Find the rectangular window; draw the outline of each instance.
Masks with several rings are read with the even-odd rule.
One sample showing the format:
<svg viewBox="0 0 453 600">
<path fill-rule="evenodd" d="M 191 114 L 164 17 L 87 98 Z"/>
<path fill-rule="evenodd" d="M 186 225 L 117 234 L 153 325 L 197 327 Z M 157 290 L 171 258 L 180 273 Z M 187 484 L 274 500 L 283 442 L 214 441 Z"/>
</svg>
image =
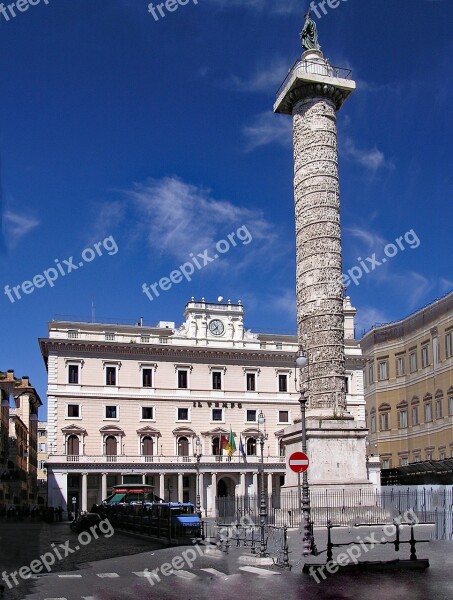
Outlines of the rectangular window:
<svg viewBox="0 0 453 600">
<path fill-rule="evenodd" d="M 389 428 L 389 414 L 387 413 L 384 413 L 380 414 L 380 430 L 383 431 L 388 430 Z"/>
<path fill-rule="evenodd" d="M 278 343 L 277 341 L 276 346 L 276 350 L 281 350 L 283 349 L 283 345 L 282 343 Z"/>
<path fill-rule="evenodd" d="M 150 336 L 148 335 L 142 335 L 140 339 L 141 341 L 141 343 L 149 343 L 150 339 Z"/>
<path fill-rule="evenodd" d="M 419 423 L 419 419 L 418 406 L 413 406 L 412 409 L 412 425 L 418 425 Z"/>
<path fill-rule="evenodd" d="M 282 410 L 280 411 L 279 412 L 279 423 L 289 423 L 289 411 Z"/>
<path fill-rule="evenodd" d="M 80 416 L 80 406 L 77 404 L 69 404 L 67 408 L 67 416 L 70 418 L 79 418 Z"/>
<path fill-rule="evenodd" d="M 407 466 L 408 464 L 408 458 L 406 457 L 402 457 L 400 460 L 400 465 L 403 466 Z"/>
<path fill-rule="evenodd" d="M 255 391 L 256 389 L 255 373 L 247 373 L 246 376 L 246 382 L 247 388 L 246 386 L 247 391 Z"/>
<path fill-rule="evenodd" d="M 77 385 L 79 382 L 79 365 L 70 365 L 72 364 L 68 365 L 68 384 Z"/>
<path fill-rule="evenodd" d="M 246 412 L 246 416 L 247 422 L 256 422 L 257 420 L 257 411 L 255 410 L 247 410 Z"/>
<path fill-rule="evenodd" d="M 450 396 L 448 401 L 449 409 L 449 415 L 453 415 L 453 396 Z"/>
<path fill-rule="evenodd" d="M 390 459 L 383 459 L 382 462 L 382 468 L 385 469 L 389 469 L 390 467 Z"/>
<path fill-rule="evenodd" d="M 111 332 L 105 332 L 105 341 L 115 341 L 115 333 Z"/>
<path fill-rule="evenodd" d="M 212 408 L 212 421 L 217 421 L 222 422 L 223 420 L 223 409 L 218 408 L 214 408 L 213 410 Z"/>
<path fill-rule="evenodd" d="M 401 410 L 399 413 L 399 428 L 407 428 L 407 411 L 405 410 Z"/>
<path fill-rule="evenodd" d="M 215 371 L 213 372 L 212 373 L 212 389 L 215 390 L 221 390 L 222 388 L 222 381 L 221 372 Z"/>
<path fill-rule="evenodd" d="M 279 386 L 279 392 L 287 392 L 288 390 L 288 376 L 285 374 L 279 374 L 278 378 Z"/>
<path fill-rule="evenodd" d="M 46 443 L 39 443 L 38 450 L 41 453 L 45 453 L 46 451 Z"/>
<path fill-rule="evenodd" d="M 108 419 L 116 419 L 117 417 L 118 412 L 117 410 L 117 406 L 106 406 L 105 409 L 105 418 Z"/>
<path fill-rule="evenodd" d="M 168 342 L 168 337 L 160 337 L 159 339 L 159 343 L 163 344 L 167 344 Z"/>
<path fill-rule="evenodd" d="M 438 399 L 440 400 L 436 400 L 436 419 L 438 419 L 442 418 L 442 400 Z"/>
<path fill-rule="evenodd" d="M 153 407 L 142 407 L 142 420 L 153 420 L 154 416 L 154 411 Z"/>
<path fill-rule="evenodd" d="M 414 458 L 414 462 L 418 463 L 419 461 L 420 463 L 420 455 L 415 455 Z"/>
<path fill-rule="evenodd" d="M 446 341 L 445 347 L 446 349 L 446 357 L 449 358 L 453 356 L 453 332 L 449 331 L 446 335 L 445 341 Z"/>
<path fill-rule="evenodd" d="M 446 455 L 445 452 L 440 452 L 440 460 L 444 460 L 446 459 Z"/>
<path fill-rule="evenodd" d="M 78 331 L 76 330 L 68 330 L 68 338 L 71 339 L 78 339 Z"/>
<path fill-rule="evenodd" d="M 375 433 L 376 431 L 376 417 L 375 415 L 371 415 L 370 424 L 371 433 Z"/>
<path fill-rule="evenodd" d="M 427 461 L 431 461 L 432 459 L 432 454 L 431 452 L 427 452 L 426 455 L 426 459 Z"/>
<path fill-rule="evenodd" d="M 379 381 L 387 380 L 388 378 L 388 364 L 387 360 L 383 361 L 379 361 L 378 365 Z"/>
<path fill-rule="evenodd" d="M 40 462 L 39 460 L 39 468 L 41 471 L 44 470 L 46 461 L 45 460 L 41 460 Z"/>
<path fill-rule="evenodd" d="M 431 403 L 428 403 L 424 405 L 424 410 L 425 422 L 431 422 L 432 420 L 432 407 Z"/>
<path fill-rule="evenodd" d="M 429 364 L 429 350 L 428 345 L 426 345 L 422 347 L 421 352 L 421 356 L 422 368 L 426 368 Z"/>
<path fill-rule="evenodd" d="M 368 368 L 368 381 L 369 385 L 372 385 L 374 382 L 374 365 L 372 364 L 370 364 Z"/>
<path fill-rule="evenodd" d="M 107 366 L 106 369 L 106 385 L 109 386 L 116 386 L 116 367 L 112 366 Z"/>
<path fill-rule="evenodd" d="M 439 349 L 438 338 L 434 337 L 432 341 L 433 360 L 433 364 L 435 368 L 438 366 L 439 360 Z"/>
<path fill-rule="evenodd" d="M 152 369 L 150 368 L 143 368 L 142 373 L 142 383 L 143 387 L 152 387 Z"/>
<path fill-rule="evenodd" d="M 403 356 L 399 356 L 397 357 L 396 358 L 396 376 L 399 377 L 404 376 L 404 358 Z"/>
<path fill-rule="evenodd" d="M 187 370 L 178 369 L 178 388 L 181 389 L 187 389 L 188 387 L 188 374 Z"/>
<path fill-rule="evenodd" d="M 410 371 L 411 373 L 415 373 L 417 370 L 417 355 L 415 351 L 414 351 L 409 354 L 410 363 Z"/>
<path fill-rule="evenodd" d="M 178 408 L 177 411 L 177 420 L 180 421 L 188 421 L 189 419 L 189 409 L 187 408 Z"/>
</svg>

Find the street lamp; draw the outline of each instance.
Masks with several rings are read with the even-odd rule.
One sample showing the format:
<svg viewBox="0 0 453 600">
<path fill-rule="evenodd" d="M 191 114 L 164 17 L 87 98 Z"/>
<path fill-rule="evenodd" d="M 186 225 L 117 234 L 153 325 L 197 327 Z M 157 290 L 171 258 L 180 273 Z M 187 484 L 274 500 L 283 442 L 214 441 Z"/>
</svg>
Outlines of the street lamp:
<svg viewBox="0 0 453 600">
<path fill-rule="evenodd" d="M 200 462 L 202 455 L 202 448 L 201 441 L 198 435 L 195 440 L 195 444 L 194 457 L 196 460 L 197 471 L 196 484 L 196 508 L 197 516 L 201 519 L 202 514 L 201 514 L 200 491 L 200 484 L 199 480 L 200 476 Z"/>
<path fill-rule="evenodd" d="M 265 529 L 267 516 L 267 506 L 264 485 L 264 442 L 268 439 L 268 435 L 264 432 L 265 421 L 265 417 L 261 409 L 258 418 L 258 428 L 260 440 L 261 452 L 261 477 L 260 512 L 260 557 L 266 557 Z M 263 426 L 263 431 L 260 431 L 260 426 Z"/>
<path fill-rule="evenodd" d="M 313 528 L 310 517 L 311 515 L 310 496 L 307 469 L 302 473 L 302 499 L 301 504 L 302 508 L 304 533 L 303 542 L 303 552 L 304 556 L 316 554 L 316 548 L 314 543 Z M 306 410 L 307 401 L 306 390 L 301 387 L 299 400 L 301 411 L 301 424 L 302 446 L 302 453 L 307 454 Z M 308 357 L 305 356 L 303 351 L 299 349 L 295 362 L 295 367 L 299 370 L 309 365 Z M 308 372 L 307 379 L 308 381 Z"/>
</svg>

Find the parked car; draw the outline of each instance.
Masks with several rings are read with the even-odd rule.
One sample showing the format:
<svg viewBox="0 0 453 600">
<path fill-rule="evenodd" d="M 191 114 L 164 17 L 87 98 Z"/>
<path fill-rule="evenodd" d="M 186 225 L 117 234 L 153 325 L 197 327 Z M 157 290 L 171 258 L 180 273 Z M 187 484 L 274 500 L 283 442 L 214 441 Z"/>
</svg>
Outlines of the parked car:
<svg viewBox="0 0 453 600">
<path fill-rule="evenodd" d="M 77 533 L 84 531 L 88 531 L 94 526 L 98 526 L 101 521 L 101 516 L 96 513 L 83 513 L 71 522 L 70 526 L 73 531 Z"/>
</svg>

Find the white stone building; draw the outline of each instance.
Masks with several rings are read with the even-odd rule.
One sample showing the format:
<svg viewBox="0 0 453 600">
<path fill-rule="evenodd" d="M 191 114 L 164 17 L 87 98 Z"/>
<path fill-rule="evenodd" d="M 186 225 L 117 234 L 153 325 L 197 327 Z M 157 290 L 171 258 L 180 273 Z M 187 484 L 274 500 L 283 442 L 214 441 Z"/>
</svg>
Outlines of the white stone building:
<svg viewBox="0 0 453 600">
<path fill-rule="evenodd" d="M 267 437 L 264 448 L 265 483 L 267 491 L 278 495 L 284 480 L 286 465 L 281 437 L 285 428 L 299 417 L 299 395 L 295 385 L 294 359 L 298 349 L 296 336 L 251 333 L 243 327 L 244 309 L 242 304 L 197 302 L 193 299 L 185 306 L 185 322 L 178 329 L 173 322 L 161 322 L 155 327 L 52 321 L 49 325 L 49 337 L 39 341 L 48 372 L 48 480 L 49 506 L 67 505 L 75 496 L 78 508 L 85 510 L 106 496 L 114 484 L 140 482 L 154 485 L 156 494 L 165 499 L 196 502 L 197 461 L 194 456 L 196 438 L 201 440 L 200 491 L 203 515 L 214 515 L 216 496 L 252 495 L 258 493 L 258 469 L 260 457 L 258 414 L 264 412 Z M 348 372 L 350 409 L 364 420 L 362 373 L 361 364 Z M 222 445 L 232 429 L 237 448 L 230 460 Z M 352 336 L 354 311 L 346 299 L 346 327 Z M 355 343 L 351 352 L 360 354 L 360 348 Z M 240 450 L 241 439 L 246 455 L 245 460 Z"/>
</svg>

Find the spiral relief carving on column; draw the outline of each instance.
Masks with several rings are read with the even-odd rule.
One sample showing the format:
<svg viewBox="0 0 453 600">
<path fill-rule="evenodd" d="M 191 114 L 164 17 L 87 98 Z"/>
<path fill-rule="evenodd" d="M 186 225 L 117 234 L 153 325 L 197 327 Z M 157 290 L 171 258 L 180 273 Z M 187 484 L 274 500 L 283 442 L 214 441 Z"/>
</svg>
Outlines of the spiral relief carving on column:
<svg viewBox="0 0 453 600">
<path fill-rule="evenodd" d="M 294 138 L 296 243 L 297 265 L 296 280 L 299 340 L 309 358 L 309 368 L 302 370 L 302 384 L 308 391 L 309 407 L 346 407 L 345 384 L 344 329 L 339 189 L 336 118 L 337 103 L 325 97 L 304 97 L 294 105 L 293 114 Z"/>
</svg>

